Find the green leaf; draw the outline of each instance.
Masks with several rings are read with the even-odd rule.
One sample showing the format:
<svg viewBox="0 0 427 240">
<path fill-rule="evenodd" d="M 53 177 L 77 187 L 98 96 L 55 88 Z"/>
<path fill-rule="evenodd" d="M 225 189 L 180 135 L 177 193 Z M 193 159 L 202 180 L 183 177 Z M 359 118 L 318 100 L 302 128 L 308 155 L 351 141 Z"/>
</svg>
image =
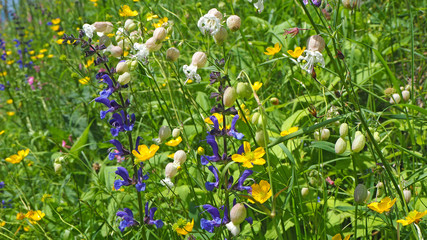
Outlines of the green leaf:
<svg viewBox="0 0 427 240">
<path fill-rule="evenodd" d="M 70 154 L 77 157 L 79 150 L 86 144 L 88 139 L 88 135 L 90 131 L 90 127 L 92 124 L 94 120 L 92 120 L 83 132 L 82 134 L 73 145 L 70 150 Z"/>
</svg>

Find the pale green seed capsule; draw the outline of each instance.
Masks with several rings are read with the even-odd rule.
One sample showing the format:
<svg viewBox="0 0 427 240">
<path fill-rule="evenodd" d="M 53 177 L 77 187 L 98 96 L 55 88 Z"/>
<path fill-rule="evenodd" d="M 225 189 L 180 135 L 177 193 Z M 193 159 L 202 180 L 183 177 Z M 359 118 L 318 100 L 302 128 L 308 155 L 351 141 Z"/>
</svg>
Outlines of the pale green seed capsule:
<svg viewBox="0 0 427 240">
<path fill-rule="evenodd" d="M 345 138 L 347 136 L 348 132 L 348 124 L 346 123 L 344 123 L 340 125 L 340 129 L 339 130 L 340 136 L 341 138 Z"/>
<path fill-rule="evenodd" d="M 344 153 L 347 147 L 347 143 L 346 142 L 343 138 L 340 138 L 336 141 L 335 146 L 335 150 L 336 154 L 340 154 Z"/>
<path fill-rule="evenodd" d="M 237 94 L 235 89 L 233 87 L 229 87 L 225 90 L 224 95 L 223 102 L 226 107 L 232 107 L 237 98 Z"/>
<path fill-rule="evenodd" d="M 363 203 L 366 199 L 368 195 L 368 194 L 366 186 L 362 184 L 358 184 L 354 191 L 354 199 L 357 204 L 359 204 Z"/>
<path fill-rule="evenodd" d="M 364 147 L 366 142 L 365 137 L 364 135 L 360 134 L 356 136 L 352 144 L 352 151 L 354 152 L 358 152 L 362 151 Z"/>
</svg>

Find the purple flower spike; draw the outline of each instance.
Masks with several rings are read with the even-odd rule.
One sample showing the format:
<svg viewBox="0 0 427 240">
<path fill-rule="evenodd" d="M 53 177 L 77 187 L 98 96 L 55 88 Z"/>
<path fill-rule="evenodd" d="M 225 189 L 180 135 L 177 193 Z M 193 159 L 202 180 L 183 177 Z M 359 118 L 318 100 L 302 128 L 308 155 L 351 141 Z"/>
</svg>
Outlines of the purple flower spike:
<svg viewBox="0 0 427 240">
<path fill-rule="evenodd" d="M 121 109 L 120 113 L 114 113 L 112 118 L 109 122 L 112 126 L 111 130 L 110 131 L 113 136 L 117 136 L 119 132 L 130 131 L 132 131 L 134 125 L 135 119 L 135 114 L 125 116 L 123 109 L 122 111 Z"/>
<path fill-rule="evenodd" d="M 111 151 L 109 154 L 109 160 L 113 160 L 116 156 L 121 157 L 122 157 L 129 154 L 127 151 L 127 150 L 124 150 L 122 145 L 119 140 L 113 139 L 109 141 L 109 142 L 115 146 L 117 150 L 117 152 L 115 152 Z M 126 153 L 124 152 L 126 151 Z"/>
<path fill-rule="evenodd" d="M 210 162 L 217 162 L 221 160 L 221 158 L 218 153 L 218 144 L 217 144 L 214 136 L 209 134 L 208 135 L 206 138 L 208 144 L 212 147 L 213 153 L 215 155 L 211 156 L 207 156 L 205 155 L 201 156 L 201 164 L 204 165 L 208 164 Z"/>
<path fill-rule="evenodd" d="M 245 191 L 245 190 L 249 193 L 253 192 L 251 186 L 245 186 L 243 185 L 248 176 L 249 176 L 254 172 L 251 170 L 247 169 L 245 170 L 244 170 L 242 174 L 238 180 L 237 185 L 233 186 L 233 190 L 234 189 L 238 191 Z"/>
<path fill-rule="evenodd" d="M 219 210 L 211 205 L 207 204 L 206 203 L 203 207 L 212 217 L 213 220 L 207 220 L 204 218 L 202 218 L 200 222 L 201 224 L 201 228 L 207 231 L 212 233 L 213 232 L 215 227 L 219 227 L 221 225 L 222 221 L 222 220 L 220 217 L 220 215 Z"/>
<path fill-rule="evenodd" d="M 207 182 L 206 181 L 205 186 L 208 191 L 212 191 L 214 188 L 218 188 L 219 182 L 218 172 L 217 168 L 213 166 L 208 166 L 209 170 L 213 173 L 216 181 L 214 182 Z"/>
<path fill-rule="evenodd" d="M 235 126 L 236 123 L 239 118 L 239 115 L 236 114 L 233 118 L 232 122 L 231 127 L 228 131 L 227 129 L 227 135 L 231 136 L 239 140 L 241 140 L 244 136 L 245 135 L 236 131 Z"/>
<path fill-rule="evenodd" d="M 122 177 L 123 180 L 115 180 L 114 184 L 114 188 L 117 190 L 118 190 L 122 187 L 120 186 L 128 186 L 132 184 L 132 180 L 129 176 L 129 174 L 125 167 L 118 167 L 115 173 L 121 177 Z"/>
<path fill-rule="evenodd" d="M 146 201 L 145 208 L 145 216 L 144 220 L 145 224 L 151 225 L 155 225 L 158 229 L 159 228 L 163 227 L 164 224 L 162 220 L 154 220 L 154 215 L 157 209 L 158 208 L 154 207 L 150 209 L 148 207 L 149 203 L 147 202 Z"/>
<path fill-rule="evenodd" d="M 148 180 L 149 176 L 148 174 L 144 175 L 142 173 L 142 168 L 143 164 L 141 162 L 141 165 L 137 173 L 137 182 L 135 186 L 138 192 L 143 191 L 145 191 L 146 187 L 146 184 L 142 181 L 147 180 Z"/>
<path fill-rule="evenodd" d="M 123 232 L 127 226 L 128 227 L 134 226 L 139 224 L 138 222 L 134 220 L 133 214 L 131 210 L 127 208 L 124 208 L 123 211 L 118 211 L 116 214 L 116 216 L 122 219 L 122 220 L 119 225 L 119 228 L 121 232 Z"/>
</svg>

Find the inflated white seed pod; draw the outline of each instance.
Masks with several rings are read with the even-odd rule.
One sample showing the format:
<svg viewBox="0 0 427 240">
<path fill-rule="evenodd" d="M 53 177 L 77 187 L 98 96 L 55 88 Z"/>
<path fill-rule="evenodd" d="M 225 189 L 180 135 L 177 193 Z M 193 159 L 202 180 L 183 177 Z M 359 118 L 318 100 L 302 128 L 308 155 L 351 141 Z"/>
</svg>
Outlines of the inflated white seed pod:
<svg viewBox="0 0 427 240">
<path fill-rule="evenodd" d="M 187 159 L 187 155 L 184 150 L 179 150 L 175 152 L 174 157 L 174 163 L 178 165 L 182 165 L 186 160 Z"/>
<path fill-rule="evenodd" d="M 157 38 L 152 37 L 150 38 L 146 41 L 145 45 L 150 52 L 154 52 L 160 50 L 161 46 L 162 48 L 162 43 L 160 42 L 159 44 L 156 39 Z"/>
<path fill-rule="evenodd" d="M 158 136 L 159 138 L 162 142 L 164 141 L 171 136 L 171 130 L 169 126 L 163 126 L 161 127 L 160 127 Z"/>
<path fill-rule="evenodd" d="M 128 67 L 128 63 L 127 65 L 126 61 L 121 61 L 117 64 L 116 68 L 116 72 L 120 74 L 122 74 L 126 72 L 128 72 L 129 68 Z"/>
<path fill-rule="evenodd" d="M 390 104 L 398 104 L 401 100 L 401 98 L 399 94 L 395 93 L 391 96 L 390 100 Z"/>
<path fill-rule="evenodd" d="M 362 134 L 360 134 L 356 136 L 352 144 L 352 151 L 354 152 L 358 152 L 362 151 L 365 145 L 366 141 L 365 136 Z"/>
<path fill-rule="evenodd" d="M 222 13 L 215 8 L 213 8 L 209 10 L 208 13 L 209 14 L 213 15 L 220 20 L 222 20 L 223 16 Z"/>
<path fill-rule="evenodd" d="M 158 27 L 160 28 L 156 28 L 153 34 L 153 38 L 156 39 L 157 42 L 161 42 L 162 41 L 166 38 L 167 34 L 167 32 L 165 28 L 163 27 Z"/>
<path fill-rule="evenodd" d="M 118 77 L 118 81 L 121 85 L 125 85 L 129 83 L 131 79 L 131 76 L 129 72 L 125 72 Z"/>
<path fill-rule="evenodd" d="M 408 90 L 404 90 L 403 92 L 402 90 L 402 96 L 404 101 L 408 101 L 410 97 L 410 92 Z"/>
<path fill-rule="evenodd" d="M 340 137 L 343 138 L 347 136 L 348 132 L 348 125 L 347 123 L 343 123 L 340 125 L 339 134 L 340 132 Z"/>
<path fill-rule="evenodd" d="M 180 134 L 181 133 L 181 129 L 180 128 L 177 128 L 173 129 L 172 133 L 172 137 L 175 138 L 177 138 Z"/>
<path fill-rule="evenodd" d="M 165 175 L 166 177 L 171 179 L 171 178 L 175 177 L 178 171 L 174 164 L 172 163 L 168 163 L 165 168 Z"/>
<path fill-rule="evenodd" d="M 314 134 L 314 139 L 317 141 L 321 140 L 320 139 L 320 133 L 317 131 L 315 131 Z"/>
<path fill-rule="evenodd" d="M 118 58 L 119 57 L 123 54 L 123 49 L 121 47 L 117 46 L 112 46 L 110 50 L 111 54 L 111 56 Z"/>
<path fill-rule="evenodd" d="M 340 154 L 344 153 L 347 147 L 347 145 L 346 141 L 342 138 L 338 138 L 338 139 L 335 144 L 335 150 L 336 154 Z"/>
<path fill-rule="evenodd" d="M 236 225 L 238 225 L 242 223 L 245 219 L 247 215 L 246 207 L 245 207 L 243 203 L 239 203 L 235 205 L 234 205 L 230 212 L 230 218 L 232 222 Z"/>
<path fill-rule="evenodd" d="M 311 51 L 315 51 L 322 52 L 325 48 L 325 42 L 323 38 L 319 35 L 312 35 L 308 40 L 307 49 Z"/>
<path fill-rule="evenodd" d="M 109 33 L 113 31 L 113 24 L 110 22 L 96 22 L 92 25 L 95 27 L 96 32 L 98 32 Z"/>
<path fill-rule="evenodd" d="M 379 143 L 381 140 L 379 132 L 374 132 L 374 140 Z"/>
<path fill-rule="evenodd" d="M 137 26 L 132 19 L 127 19 L 125 22 L 124 29 L 125 27 L 125 30 L 129 32 L 135 29 Z"/>
<path fill-rule="evenodd" d="M 327 141 L 329 139 L 330 135 L 330 130 L 326 128 L 324 129 L 322 129 L 321 132 L 321 138 L 323 141 Z"/>
<path fill-rule="evenodd" d="M 192 57 L 192 61 L 191 65 L 196 66 L 198 68 L 202 68 L 206 65 L 207 61 L 207 55 L 203 52 L 195 52 Z"/>
<path fill-rule="evenodd" d="M 166 60 L 173 62 L 177 60 L 179 58 L 180 52 L 177 48 L 173 47 L 169 48 L 166 52 Z"/>
<path fill-rule="evenodd" d="M 309 193 L 309 189 L 306 187 L 305 187 L 301 189 L 301 193 L 302 197 L 306 197 Z"/>
<path fill-rule="evenodd" d="M 58 163 L 54 163 L 54 170 L 56 174 L 60 174 L 62 171 L 62 164 Z"/>
<path fill-rule="evenodd" d="M 237 98 L 237 94 L 235 89 L 233 88 L 235 87 L 228 87 L 225 91 L 224 93 L 223 102 L 226 107 L 232 107 Z"/>
<path fill-rule="evenodd" d="M 228 32 L 227 31 L 224 27 L 220 27 L 219 31 L 213 36 L 214 39 L 216 44 L 221 45 L 225 42 L 228 36 Z"/>
<path fill-rule="evenodd" d="M 239 16 L 235 15 L 231 15 L 227 20 L 227 27 L 233 32 L 238 31 L 240 29 L 241 25 L 241 20 Z"/>
<path fill-rule="evenodd" d="M 411 196 L 411 191 L 406 189 L 403 191 L 404 198 L 407 204 L 410 202 Z"/>
<path fill-rule="evenodd" d="M 256 132 L 255 139 L 257 144 L 262 147 L 266 147 L 265 136 L 263 131 L 261 130 Z M 267 135 L 267 139 L 268 141 L 268 137 Z"/>
<path fill-rule="evenodd" d="M 368 192 L 366 186 L 363 184 L 358 184 L 354 191 L 354 198 L 355 202 L 359 204 L 363 203 L 366 199 L 368 195 Z"/>
</svg>

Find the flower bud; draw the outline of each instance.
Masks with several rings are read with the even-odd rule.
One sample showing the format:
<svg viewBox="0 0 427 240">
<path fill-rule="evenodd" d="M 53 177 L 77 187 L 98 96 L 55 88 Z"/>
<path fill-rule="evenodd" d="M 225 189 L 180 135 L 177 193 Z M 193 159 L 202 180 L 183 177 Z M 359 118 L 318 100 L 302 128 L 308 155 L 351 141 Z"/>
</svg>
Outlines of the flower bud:
<svg viewBox="0 0 427 240">
<path fill-rule="evenodd" d="M 221 45 L 225 42 L 228 36 L 228 32 L 227 31 L 224 27 L 220 27 L 219 31 L 213 36 L 214 39 L 216 44 Z"/>
<path fill-rule="evenodd" d="M 258 123 L 258 121 L 261 115 L 259 112 L 257 112 L 253 114 L 251 120 L 252 124 L 257 125 Z"/>
<path fill-rule="evenodd" d="M 357 134 L 352 144 L 352 151 L 357 152 L 358 152 L 362 151 L 364 147 L 366 142 L 365 137 L 363 134 L 359 134 L 358 136 Z"/>
<path fill-rule="evenodd" d="M 162 48 L 162 43 L 157 43 L 157 42 L 156 38 L 152 37 L 153 38 L 148 39 L 145 44 L 147 48 L 150 52 L 154 52 L 160 50 L 161 46 Z"/>
<path fill-rule="evenodd" d="M 118 81 L 121 85 L 125 85 L 129 83 L 131 79 L 131 76 L 129 72 L 125 72 L 118 77 Z"/>
<path fill-rule="evenodd" d="M 404 101 L 408 101 L 410 97 L 410 92 L 408 90 L 404 90 L 403 92 L 402 90 L 402 96 Z"/>
<path fill-rule="evenodd" d="M 125 30 L 129 32 L 135 29 L 137 26 L 132 19 L 127 19 L 125 22 L 124 29 L 125 27 Z"/>
<path fill-rule="evenodd" d="M 173 62 L 176 61 L 179 57 L 180 53 L 178 49 L 174 47 L 169 48 L 166 52 L 166 60 Z"/>
<path fill-rule="evenodd" d="M 330 130 L 326 128 L 324 129 L 322 129 L 321 132 L 321 140 L 326 141 L 329 139 L 330 135 Z"/>
<path fill-rule="evenodd" d="M 177 128 L 173 129 L 172 133 L 172 137 L 175 138 L 177 138 L 180 134 L 181 133 L 181 129 L 180 128 Z"/>
<path fill-rule="evenodd" d="M 374 140 L 379 143 L 381 140 L 379 133 L 380 132 L 374 132 Z"/>
<path fill-rule="evenodd" d="M 357 204 L 359 204 L 363 203 L 366 199 L 368 194 L 366 186 L 362 184 L 358 184 L 354 191 L 354 199 Z"/>
<path fill-rule="evenodd" d="M 198 68 L 203 68 L 207 62 L 207 55 L 203 52 L 196 52 L 192 57 L 192 65 L 197 67 Z"/>
<path fill-rule="evenodd" d="M 338 138 L 338 139 L 335 144 L 335 150 L 336 154 L 340 154 L 344 153 L 347 147 L 347 145 L 346 141 L 342 138 Z"/>
<path fill-rule="evenodd" d="M 305 187 L 301 189 L 301 193 L 302 197 L 304 197 L 308 196 L 309 192 L 309 189 Z"/>
<path fill-rule="evenodd" d="M 317 141 L 321 140 L 320 139 L 320 135 L 319 131 L 315 131 L 313 135 L 314 135 L 314 139 Z"/>
<path fill-rule="evenodd" d="M 134 70 L 138 65 L 138 61 L 136 60 L 131 60 L 133 61 L 128 61 L 127 63 L 129 70 Z"/>
<path fill-rule="evenodd" d="M 348 132 L 348 125 L 347 123 L 343 123 L 340 125 L 339 134 L 340 132 L 340 137 L 343 138 L 347 136 Z"/>
<path fill-rule="evenodd" d="M 239 203 L 235 205 L 234 205 L 231 210 L 230 213 L 230 218 L 234 225 L 238 225 L 242 223 L 245 219 L 247 215 L 247 212 L 245 207 L 243 203 Z"/>
<path fill-rule="evenodd" d="M 220 12 L 215 8 L 211 9 L 208 11 L 208 15 L 209 14 L 213 15 L 220 20 L 222 20 L 223 16 L 221 12 Z"/>
<path fill-rule="evenodd" d="M 54 170 L 56 174 L 60 174 L 62 171 L 62 164 L 58 163 L 54 163 Z"/>
<path fill-rule="evenodd" d="M 237 88 L 236 91 L 239 97 L 242 98 L 248 98 L 252 96 L 252 89 L 249 83 L 240 82 L 237 84 Z"/>
<path fill-rule="evenodd" d="M 178 165 L 182 165 L 186 160 L 187 159 L 187 155 L 184 150 L 179 150 L 175 152 L 174 157 L 174 163 Z"/>
<path fill-rule="evenodd" d="M 199 155 L 203 155 L 205 152 L 204 148 L 200 146 L 199 146 L 197 150 L 197 154 Z"/>
<path fill-rule="evenodd" d="M 113 31 L 113 24 L 110 22 L 96 22 L 92 25 L 95 27 L 96 32 L 98 32 L 109 33 Z"/>
<path fill-rule="evenodd" d="M 256 132 L 255 139 L 257 144 L 262 147 L 266 147 L 265 136 L 263 131 L 261 130 Z M 268 134 L 267 136 L 267 142 L 268 140 Z"/>
<path fill-rule="evenodd" d="M 112 46 L 110 50 L 112 56 L 117 58 L 121 56 L 123 53 L 123 49 L 121 47 L 117 46 Z"/>
<path fill-rule="evenodd" d="M 160 141 L 164 141 L 171 136 L 171 128 L 170 130 L 169 126 L 164 126 L 160 127 L 158 136 L 159 136 Z"/>
<path fill-rule="evenodd" d="M 224 92 L 223 102 L 226 107 L 231 107 L 233 105 L 237 98 L 237 94 L 235 89 L 232 87 L 228 87 Z"/>
<path fill-rule="evenodd" d="M 238 31 L 240 28 L 241 24 L 241 20 L 239 16 L 235 15 L 230 15 L 232 16 L 228 17 L 227 22 L 227 27 L 233 32 Z"/>
<path fill-rule="evenodd" d="M 270 102 L 274 105 L 278 105 L 279 103 L 279 99 L 275 97 L 274 97 L 270 99 Z"/>
<path fill-rule="evenodd" d="M 116 68 L 116 72 L 120 74 L 122 74 L 128 71 L 128 66 L 126 62 L 125 61 L 121 61 L 117 64 Z"/>
<path fill-rule="evenodd" d="M 371 193 L 368 189 L 367 194 L 367 196 L 365 200 L 365 202 L 369 201 L 369 200 L 371 196 Z"/>
<path fill-rule="evenodd" d="M 403 191 L 404 198 L 407 204 L 410 202 L 411 196 L 411 191 L 406 189 Z"/>
<path fill-rule="evenodd" d="M 163 27 L 158 27 L 160 28 L 156 28 L 153 34 L 153 38 L 156 39 L 157 42 L 161 42 L 162 41 L 166 38 L 167 34 L 167 32 L 165 28 Z"/>
<path fill-rule="evenodd" d="M 322 52 L 324 50 L 325 46 L 325 42 L 323 38 L 319 35 L 312 35 L 308 40 L 308 45 L 307 49 L 313 51 L 317 51 Z"/>
<path fill-rule="evenodd" d="M 110 45 L 111 44 L 111 40 L 110 39 L 107 35 L 104 35 L 100 37 L 99 40 L 99 44 L 101 45 L 105 45 L 106 47 Z"/>
<path fill-rule="evenodd" d="M 381 196 L 384 192 L 384 184 L 382 182 L 378 182 L 376 186 L 377 190 L 376 196 L 377 198 Z"/>
<path fill-rule="evenodd" d="M 391 96 L 390 100 L 390 104 L 398 104 L 401 100 L 401 98 L 399 94 L 395 93 Z"/>
<path fill-rule="evenodd" d="M 177 169 L 173 163 L 168 163 L 165 168 L 165 176 L 170 179 L 177 175 Z"/>
</svg>

